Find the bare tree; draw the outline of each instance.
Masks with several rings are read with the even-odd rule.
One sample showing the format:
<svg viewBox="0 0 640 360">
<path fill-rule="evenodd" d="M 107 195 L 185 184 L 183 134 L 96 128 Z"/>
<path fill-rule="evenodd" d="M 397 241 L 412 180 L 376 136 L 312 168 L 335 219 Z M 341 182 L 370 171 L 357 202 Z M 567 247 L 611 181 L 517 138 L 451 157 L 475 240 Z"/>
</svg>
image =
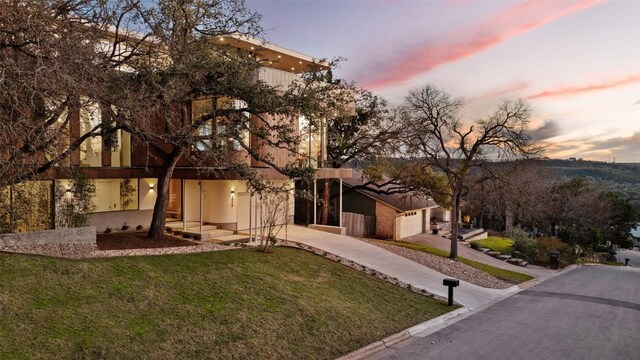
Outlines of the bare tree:
<svg viewBox="0 0 640 360">
<path fill-rule="evenodd" d="M 264 180 L 258 183 L 254 183 L 251 187 L 257 198 L 257 207 L 259 215 L 257 220 L 259 227 L 259 237 L 260 241 L 259 246 L 260 251 L 267 252 L 269 247 L 277 242 L 277 237 L 284 227 L 288 222 L 290 202 L 292 190 L 286 183 L 279 183 L 272 181 Z"/>
<path fill-rule="evenodd" d="M 427 85 L 411 91 L 405 100 L 404 109 L 403 137 L 405 154 L 410 160 L 417 160 L 416 164 L 424 169 L 424 175 L 431 169 L 446 176 L 451 202 L 452 215 L 451 222 L 452 228 L 450 258 L 457 259 L 457 243 L 459 220 L 459 214 L 466 178 L 472 168 L 485 167 L 488 161 L 511 160 L 528 156 L 534 153 L 536 149 L 532 147 L 526 131 L 530 115 L 530 109 L 524 101 L 503 101 L 494 113 L 469 125 L 463 122 L 461 114 L 463 103 L 462 99 L 453 98 L 446 92 L 431 85 Z"/>
</svg>

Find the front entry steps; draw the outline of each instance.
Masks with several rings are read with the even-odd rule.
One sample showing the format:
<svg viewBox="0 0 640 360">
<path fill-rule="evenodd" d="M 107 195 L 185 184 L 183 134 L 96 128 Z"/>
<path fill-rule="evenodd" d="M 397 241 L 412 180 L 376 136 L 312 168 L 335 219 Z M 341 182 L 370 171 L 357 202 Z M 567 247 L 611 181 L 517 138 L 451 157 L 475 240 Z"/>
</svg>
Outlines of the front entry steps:
<svg viewBox="0 0 640 360">
<path fill-rule="evenodd" d="M 248 243 L 249 241 L 249 236 L 247 235 L 241 235 L 233 234 L 235 235 L 230 235 L 218 236 L 214 238 L 212 238 L 208 240 L 203 240 L 203 242 L 212 243 L 216 244 L 229 245 L 239 243 Z"/>
</svg>

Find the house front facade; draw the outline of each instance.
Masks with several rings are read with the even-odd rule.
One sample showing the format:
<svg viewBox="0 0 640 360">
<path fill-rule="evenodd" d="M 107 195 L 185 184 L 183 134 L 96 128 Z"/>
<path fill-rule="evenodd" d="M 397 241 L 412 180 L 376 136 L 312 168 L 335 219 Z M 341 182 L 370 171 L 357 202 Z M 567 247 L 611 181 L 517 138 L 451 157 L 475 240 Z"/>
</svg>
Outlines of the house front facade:
<svg viewBox="0 0 640 360">
<path fill-rule="evenodd" d="M 72 174 L 82 173 L 95 187 L 95 194 L 92 199 L 93 212 L 89 222 L 99 232 L 149 226 L 157 196 L 158 180 L 162 163 L 150 153 L 148 145 L 125 131 L 119 130 L 111 141 L 116 141 L 116 146 L 110 146 L 100 137 L 90 137 L 61 164 L 35 181 L 10 187 L 3 192 L 2 205 L 11 208 L 24 193 L 37 200 L 30 206 L 38 210 L 28 217 L 11 215 L 3 219 L 16 232 L 57 228 L 56 208 L 70 190 Z M 255 228 L 261 214 L 256 211 L 262 199 L 251 192 L 246 179 L 236 171 L 226 167 L 204 168 L 196 166 L 187 159 L 180 159 L 169 183 L 169 196 L 166 214 L 167 226 L 185 233 L 199 234 L 202 239 L 222 238 Z M 227 45 L 253 51 L 254 56 L 272 60 L 269 66 L 263 67 L 256 73 L 256 79 L 284 89 L 295 81 L 311 66 L 327 66 L 306 55 L 254 39 L 231 37 L 225 40 Z M 293 127 L 301 140 L 297 151 L 260 146 L 261 155 L 268 155 L 277 166 L 284 166 L 292 161 L 317 168 L 316 175 L 317 179 L 351 177 L 351 170 L 318 169 L 325 155 L 324 131 L 316 126 L 312 128 L 304 117 L 292 116 Z M 229 140 L 227 157 L 254 170 L 261 177 L 292 191 L 282 195 L 286 208 L 280 222 L 289 223 L 294 216 L 294 182 L 251 155 L 243 148 Z M 103 120 L 100 106 L 85 106 L 70 118 L 68 133 L 70 138 L 78 138 Z M 204 100 L 191 103 L 191 117 L 196 117 L 211 101 Z M 203 137 L 211 136 L 211 141 L 215 141 L 215 125 L 198 130 Z M 252 145 L 259 140 L 247 138 L 247 143 Z"/>
</svg>

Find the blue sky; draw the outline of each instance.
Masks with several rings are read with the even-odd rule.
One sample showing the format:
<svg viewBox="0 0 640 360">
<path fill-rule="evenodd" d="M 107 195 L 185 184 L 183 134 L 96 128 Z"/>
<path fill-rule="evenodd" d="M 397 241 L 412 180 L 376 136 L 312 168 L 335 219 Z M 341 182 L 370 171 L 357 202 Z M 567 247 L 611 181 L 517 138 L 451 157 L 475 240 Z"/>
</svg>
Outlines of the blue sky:
<svg viewBox="0 0 640 360">
<path fill-rule="evenodd" d="M 465 118 L 471 121 L 488 114 L 502 98 L 526 98 L 533 109 L 532 129 L 537 141 L 547 146 L 547 155 L 557 158 L 578 157 L 602 161 L 640 162 L 640 22 L 640 1 L 476 1 L 460 0 L 438 1 L 295 1 L 249 0 L 249 6 L 263 15 L 263 24 L 268 30 L 266 37 L 271 42 L 320 58 L 346 57 L 348 61 L 335 73 L 340 77 L 353 81 L 399 104 L 410 89 L 430 82 L 466 100 Z"/>
</svg>

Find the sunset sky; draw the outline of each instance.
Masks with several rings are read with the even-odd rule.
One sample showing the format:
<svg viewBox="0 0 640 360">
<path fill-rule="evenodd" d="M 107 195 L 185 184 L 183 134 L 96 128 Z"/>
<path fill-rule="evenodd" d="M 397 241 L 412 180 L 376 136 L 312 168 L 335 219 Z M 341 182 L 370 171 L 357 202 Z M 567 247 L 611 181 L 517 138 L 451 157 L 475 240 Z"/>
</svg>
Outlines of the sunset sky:
<svg viewBox="0 0 640 360">
<path fill-rule="evenodd" d="M 554 158 L 574 157 L 602 161 L 640 162 L 640 1 L 472 1 L 466 0 L 430 1 L 284 1 L 249 0 L 249 6 L 263 15 L 263 25 L 268 29 L 267 41 L 316 57 L 331 58 L 342 56 L 349 60 L 335 73 L 338 77 L 353 81 L 399 104 L 409 90 L 427 83 L 432 83 L 466 100 L 465 119 L 472 120 L 489 114 L 502 98 L 526 98 L 533 109 L 532 133 L 535 139 L 547 146 L 547 155 Z"/>
</svg>

